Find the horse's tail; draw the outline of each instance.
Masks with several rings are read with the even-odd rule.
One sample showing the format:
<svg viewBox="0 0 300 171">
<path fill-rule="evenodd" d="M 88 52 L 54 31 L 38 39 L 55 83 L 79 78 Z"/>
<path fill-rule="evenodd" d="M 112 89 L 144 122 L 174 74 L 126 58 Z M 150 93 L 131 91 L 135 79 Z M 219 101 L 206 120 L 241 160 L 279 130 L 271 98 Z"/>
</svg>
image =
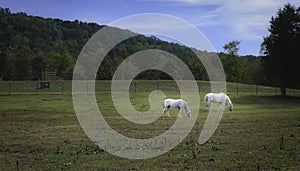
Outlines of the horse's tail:
<svg viewBox="0 0 300 171">
<path fill-rule="evenodd" d="M 166 100 L 164 100 L 162 104 L 164 110 L 165 107 L 166 109 Z"/>
<path fill-rule="evenodd" d="M 204 103 L 205 107 L 208 101 L 208 96 L 206 94 L 204 97 Z"/>
<path fill-rule="evenodd" d="M 169 108 L 170 107 L 169 100 L 167 99 L 163 101 L 163 108 Z"/>
<path fill-rule="evenodd" d="M 163 110 L 163 115 L 164 115 L 167 109 L 166 106 L 166 100 L 164 100 L 162 104 Z"/>
</svg>

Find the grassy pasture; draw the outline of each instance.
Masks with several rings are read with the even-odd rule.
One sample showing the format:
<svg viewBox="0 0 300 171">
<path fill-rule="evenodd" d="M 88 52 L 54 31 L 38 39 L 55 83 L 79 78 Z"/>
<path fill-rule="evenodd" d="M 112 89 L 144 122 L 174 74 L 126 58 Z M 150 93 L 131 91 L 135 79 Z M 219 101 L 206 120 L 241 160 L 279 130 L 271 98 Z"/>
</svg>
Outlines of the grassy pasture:
<svg viewBox="0 0 300 171">
<path fill-rule="evenodd" d="M 229 94 L 234 104 L 234 112 L 226 111 L 217 130 L 207 143 L 200 146 L 197 142 L 207 115 L 202 104 L 201 106 L 196 124 L 185 140 L 169 152 L 157 157 L 146 160 L 132 160 L 116 157 L 104 151 L 98 147 L 85 135 L 78 122 L 73 107 L 71 93 L 66 91 L 62 94 L 41 92 L 39 94 L 31 93 L 4 94 L 0 95 L 0 124 L 1 129 L 0 148 L 0 170 L 217 170 L 239 170 L 243 169 L 250 170 L 296 170 L 300 168 L 300 98 L 294 97 L 283 98 L 271 95 L 247 93 L 246 90 L 255 91 L 256 86 L 239 85 L 244 91 L 237 94 L 233 83 L 233 87 Z M 124 135 L 135 138 L 148 138 L 160 134 L 167 129 L 174 123 L 176 110 L 171 110 L 171 118 L 159 118 L 155 123 L 142 126 L 130 123 L 120 117 L 114 108 L 109 90 L 109 83 L 104 81 L 102 86 L 96 86 L 96 90 L 103 90 L 96 93 L 98 105 L 110 125 L 116 130 Z M 150 92 L 158 88 L 155 81 L 142 81 L 136 85 L 132 84 L 130 90 L 131 102 L 137 110 L 145 111 L 149 108 L 148 97 Z M 176 98 L 180 96 L 173 81 L 160 81 L 159 88 L 169 97 Z M 209 88 L 208 83 L 201 83 L 208 85 L 200 92 L 201 100 Z M 269 92 L 276 92 L 272 88 Z M 182 119 L 187 119 L 184 114 Z"/>
</svg>

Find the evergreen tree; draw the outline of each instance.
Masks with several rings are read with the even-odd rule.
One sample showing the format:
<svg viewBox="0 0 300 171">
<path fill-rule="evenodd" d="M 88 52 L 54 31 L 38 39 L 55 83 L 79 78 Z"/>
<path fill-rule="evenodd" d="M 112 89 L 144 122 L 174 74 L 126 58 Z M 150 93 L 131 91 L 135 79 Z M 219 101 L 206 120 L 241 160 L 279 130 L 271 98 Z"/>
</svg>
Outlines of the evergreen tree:
<svg viewBox="0 0 300 171">
<path fill-rule="evenodd" d="M 276 16 L 271 18 L 269 31 L 270 35 L 265 37 L 263 42 L 261 46 L 261 51 L 265 56 L 263 59 L 264 68 L 268 77 L 274 82 L 280 84 L 281 94 L 282 96 L 286 96 L 286 88 L 289 86 L 300 86 L 300 81 L 299 77 L 300 73 L 300 67 L 298 66 L 300 63 L 300 24 L 300 7 L 297 8 L 289 4 L 286 4 L 283 9 L 279 9 Z"/>
</svg>

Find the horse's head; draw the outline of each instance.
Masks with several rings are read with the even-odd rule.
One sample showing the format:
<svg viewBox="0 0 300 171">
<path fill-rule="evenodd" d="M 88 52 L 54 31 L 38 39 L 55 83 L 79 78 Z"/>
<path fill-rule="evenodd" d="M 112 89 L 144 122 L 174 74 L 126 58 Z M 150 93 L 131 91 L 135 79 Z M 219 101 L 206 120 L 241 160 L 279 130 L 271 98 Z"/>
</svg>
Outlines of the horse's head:
<svg viewBox="0 0 300 171">
<path fill-rule="evenodd" d="M 232 103 L 228 103 L 228 107 L 229 111 L 232 111 L 233 109 L 233 104 Z"/>
<path fill-rule="evenodd" d="M 191 117 L 191 112 L 192 111 L 188 110 L 187 115 L 189 117 Z"/>
</svg>

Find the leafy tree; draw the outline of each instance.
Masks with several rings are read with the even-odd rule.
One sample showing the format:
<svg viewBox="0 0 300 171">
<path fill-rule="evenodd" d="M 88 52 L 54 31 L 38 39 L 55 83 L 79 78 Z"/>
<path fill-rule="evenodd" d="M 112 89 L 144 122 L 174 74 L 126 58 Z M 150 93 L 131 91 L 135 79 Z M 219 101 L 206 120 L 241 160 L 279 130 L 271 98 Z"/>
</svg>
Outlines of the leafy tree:
<svg viewBox="0 0 300 171">
<path fill-rule="evenodd" d="M 7 53 L 3 50 L 4 51 L 0 50 L 0 80 L 3 80 L 5 75 L 6 62 L 7 58 L 6 60 L 7 56 Z"/>
<path fill-rule="evenodd" d="M 238 55 L 238 53 L 240 41 L 233 41 L 226 44 L 223 46 L 223 50 L 228 53 L 220 53 L 219 55 L 221 59 L 227 80 L 233 82 L 242 82 L 246 79 L 244 77 L 245 75 L 245 69 L 244 64 L 242 60 Z"/>
<path fill-rule="evenodd" d="M 18 53 L 16 55 L 15 68 L 16 66 L 15 72 L 16 70 L 16 74 L 15 76 L 17 80 L 30 80 L 32 77 L 32 67 L 31 65 L 32 61 L 31 52 L 29 48 L 30 47 L 22 47 Z"/>
<path fill-rule="evenodd" d="M 240 57 L 243 62 L 244 66 L 243 65 L 245 72 L 243 78 L 243 82 L 247 83 L 263 85 L 270 85 L 268 80 L 265 78 L 265 74 L 263 73 L 261 57 L 254 56 L 250 55 L 245 55 L 247 56 L 242 56 Z"/>
<path fill-rule="evenodd" d="M 224 45 L 223 47 L 224 51 L 228 53 L 229 55 L 234 56 L 238 56 L 237 51 L 238 53 L 240 41 L 233 41 L 229 42 L 230 43 Z"/>
<path fill-rule="evenodd" d="M 288 86 L 293 87 L 300 86 L 300 81 L 299 77 L 300 73 L 300 67 L 298 66 L 300 63 L 300 7 L 297 8 L 289 4 L 288 4 L 278 11 L 276 16 L 271 18 L 269 32 L 271 34 L 265 37 L 261 46 L 261 53 L 265 55 L 263 59 L 263 65 L 267 76 L 274 82 L 280 84 L 281 94 L 282 96 L 286 96 L 286 89 Z"/>
<path fill-rule="evenodd" d="M 43 57 L 42 56 L 38 56 L 34 58 L 32 62 L 33 78 L 33 79 L 37 80 L 41 80 L 42 78 L 42 72 L 44 72 L 46 66 L 46 62 L 45 62 Z"/>
</svg>

